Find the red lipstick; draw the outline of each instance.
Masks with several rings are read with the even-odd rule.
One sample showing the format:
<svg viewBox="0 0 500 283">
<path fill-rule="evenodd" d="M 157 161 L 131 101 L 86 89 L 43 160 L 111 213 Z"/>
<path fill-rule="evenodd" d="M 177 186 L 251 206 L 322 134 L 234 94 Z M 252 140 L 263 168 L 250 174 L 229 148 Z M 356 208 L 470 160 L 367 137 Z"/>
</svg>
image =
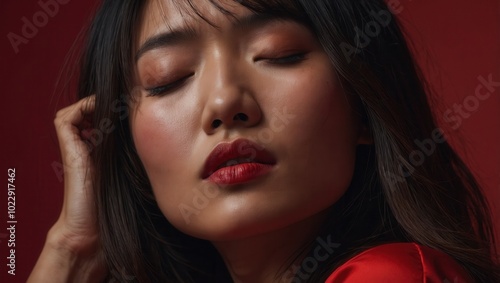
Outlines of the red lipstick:
<svg viewBox="0 0 500 283">
<path fill-rule="evenodd" d="M 221 185 L 228 185 L 245 183 L 253 180 L 268 173 L 276 163 L 275 157 L 267 150 L 261 146 L 247 139 L 238 139 L 232 142 L 223 142 L 218 144 L 212 151 L 207 158 L 205 162 L 202 178 Z"/>
</svg>

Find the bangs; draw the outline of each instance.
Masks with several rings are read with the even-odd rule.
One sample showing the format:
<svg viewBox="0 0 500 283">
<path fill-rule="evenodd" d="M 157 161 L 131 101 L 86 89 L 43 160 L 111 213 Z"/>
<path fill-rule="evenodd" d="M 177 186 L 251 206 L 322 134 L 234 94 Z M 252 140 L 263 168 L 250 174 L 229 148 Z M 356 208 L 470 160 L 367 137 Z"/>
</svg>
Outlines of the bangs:
<svg viewBox="0 0 500 283">
<path fill-rule="evenodd" d="M 296 1 L 286 0 L 233 0 L 226 3 L 233 3 L 244 7 L 256 14 L 286 19 L 290 19 L 308 26 L 310 26 L 308 19 L 300 5 Z M 173 0 L 177 7 L 179 7 L 181 13 L 185 13 L 191 16 L 198 17 L 215 28 L 219 27 L 213 23 L 204 16 L 202 14 L 197 8 L 193 0 Z M 235 21 L 238 21 L 237 17 L 231 12 L 225 8 L 223 6 L 220 0 L 208 0 L 219 12 Z"/>
</svg>

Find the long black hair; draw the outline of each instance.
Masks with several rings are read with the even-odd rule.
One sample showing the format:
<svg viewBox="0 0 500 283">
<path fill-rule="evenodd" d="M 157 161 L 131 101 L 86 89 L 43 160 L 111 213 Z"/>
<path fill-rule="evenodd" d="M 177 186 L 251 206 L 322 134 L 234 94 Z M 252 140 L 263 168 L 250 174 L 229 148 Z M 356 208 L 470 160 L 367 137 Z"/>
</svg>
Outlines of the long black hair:
<svg viewBox="0 0 500 283">
<path fill-rule="evenodd" d="M 410 52 L 404 35 L 394 14 L 382 0 L 242 0 L 237 2 L 255 13 L 289 18 L 305 25 L 316 35 L 337 71 L 345 92 L 359 100 L 363 122 L 370 128 L 374 144 L 359 146 L 353 180 L 345 195 L 332 206 L 330 215 L 318 237 L 332 237 L 339 248 L 301 281 L 314 282 L 324 281 L 334 268 L 363 249 L 387 242 L 415 242 L 445 252 L 461 264 L 477 282 L 500 282 L 500 273 L 494 248 L 492 226 L 487 204 L 477 183 L 469 170 L 442 136 L 430 110 L 426 85 Z M 93 120 L 97 129 L 100 121 L 110 121 L 114 131 L 104 133 L 90 145 L 96 168 L 95 187 L 101 241 L 111 278 L 124 282 L 232 282 L 220 257 L 209 242 L 188 236 L 175 229 L 163 216 L 156 203 L 145 171 L 133 145 L 128 120 L 134 69 L 134 44 L 137 34 L 137 27 L 146 2 L 139 0 L 104 0 L 89 29 L 86 46 L 83 50 L 78 94 L 80 98 L 96 94 L 96 108 Z M 415 154 L 415 140 L 423 141 L 432 138 L 432 154 Z M 201 17 L 191 0 L 174 1 Z M 231 14 L 214 0 L 209 0 L 226 16 Z M 311 242 L 296 254 L 303 255 L 313 248 Z"/>
</svg>

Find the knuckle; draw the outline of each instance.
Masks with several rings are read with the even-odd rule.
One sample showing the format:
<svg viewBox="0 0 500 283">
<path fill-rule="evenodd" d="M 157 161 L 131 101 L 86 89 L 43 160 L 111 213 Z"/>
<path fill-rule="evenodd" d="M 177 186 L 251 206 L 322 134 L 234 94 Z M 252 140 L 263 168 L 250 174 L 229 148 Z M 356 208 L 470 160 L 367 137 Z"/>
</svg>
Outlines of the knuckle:
<svg viewBox="0 0 500 283">
<path fill-rule="evenodd" d="M 56 114 L 54 119 L 54 123 L 57 127 L 58 126 L 65 123 L 64 122 L 68 119 L 67 118 L 68 113 L 67 108 L 66 108 L 59 110 Z"/>
<path fill-rule="evenodd" d="M 64 112 L 63 110 L 65 109 L 63 109 L 59 110 L 56 114 L 54 119 L 54 123 L 56 126 L 60 124 L 61 124 L 62 121 L 64 116 Z"/>
</svg>

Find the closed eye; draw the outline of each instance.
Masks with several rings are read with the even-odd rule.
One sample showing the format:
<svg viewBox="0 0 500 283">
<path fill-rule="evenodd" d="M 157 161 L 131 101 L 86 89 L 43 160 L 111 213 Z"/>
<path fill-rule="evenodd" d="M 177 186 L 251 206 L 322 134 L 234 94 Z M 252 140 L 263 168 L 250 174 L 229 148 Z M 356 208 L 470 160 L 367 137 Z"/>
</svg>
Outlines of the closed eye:
<svg viewBox="0 0 500 283">
<path fill-rule="evenodd" d="M 264 60 L 268 63 L 278 65 L 292 65 L 298 63 L 302 61 L 306 58 L 306 54 L 304 53 L 298 53 L 290 55 L 281 57 L 273 58 L 259 58 L 255 60 L 258 61 Z"/>
<path fill-rule="evenodd" d="M 179 79 L 169 84 L 158 86 L 159 87 L 149 88 L 145 90 L 148 92 L 147 96 L 153 96 L 164 95 L 172 92 L 182 87 L 187 80 L 195 74 L 193 73 Z"/>
</svg>

